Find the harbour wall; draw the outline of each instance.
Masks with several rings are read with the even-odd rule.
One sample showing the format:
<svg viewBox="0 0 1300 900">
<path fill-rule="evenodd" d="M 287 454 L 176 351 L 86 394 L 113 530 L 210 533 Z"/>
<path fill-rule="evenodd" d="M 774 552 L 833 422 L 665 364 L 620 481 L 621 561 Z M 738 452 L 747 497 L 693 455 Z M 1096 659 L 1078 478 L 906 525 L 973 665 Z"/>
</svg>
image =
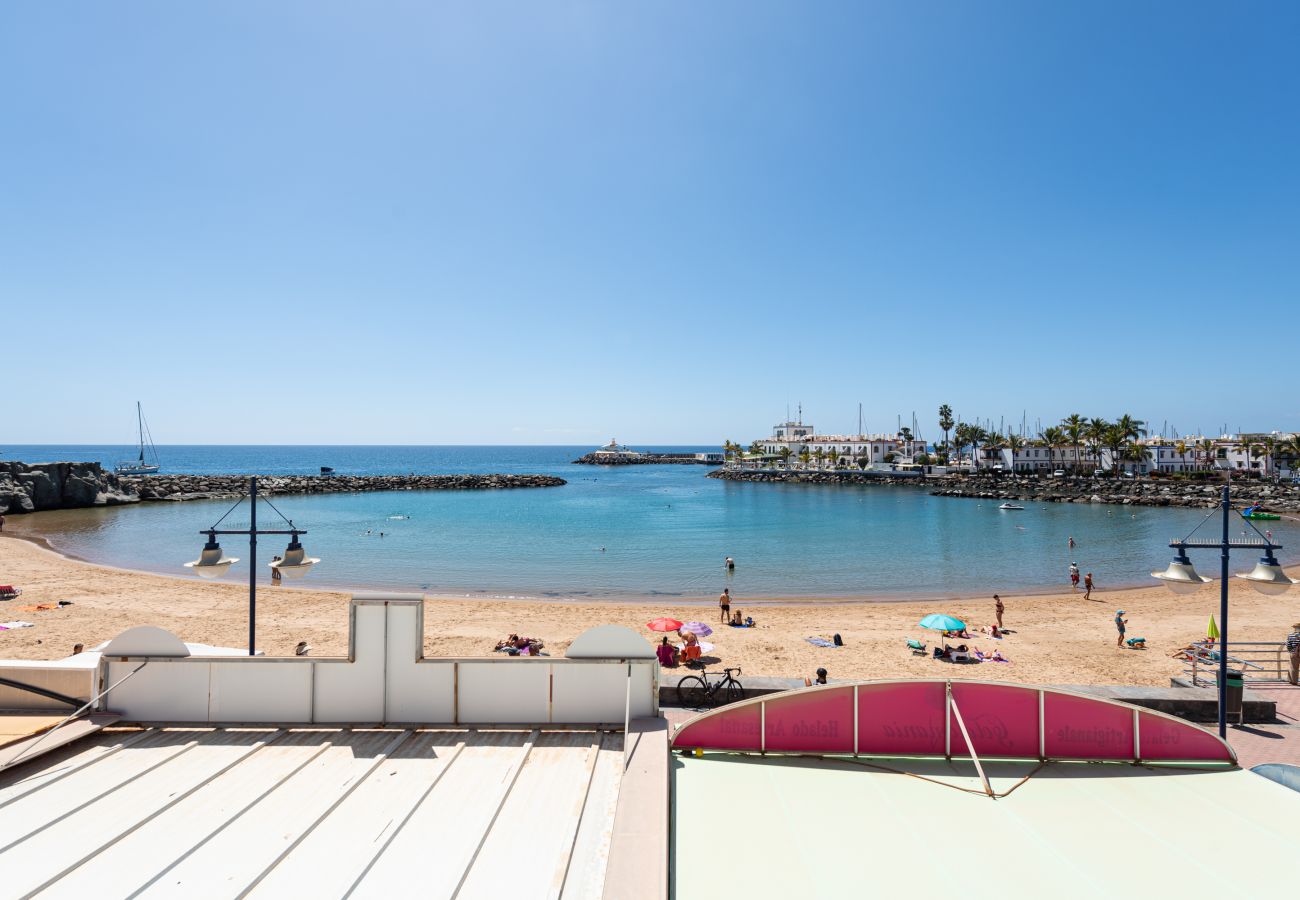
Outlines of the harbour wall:
<svg viewBox="0 0 1300 900">
<path fill-rule="evenodd" d="M 720 466 L 722 462 L 699 459 L 693 454 L 667 454 L 645 453 L 634 455 L 599 454 L 592 452 L 574 460 L 572 464 L 591 465 L 633 465 L 656 464 L 679 464 Z"/>
<path fill-rule="evenodd" d="M 1103 504 L 1208 508 L 1220 503 L 1222 482 L 1166 478 L 1067 477 L 1051 478 L 1005 474 L 989 475 L 954 474 L 915 476 L 897 473 L 844 470 L 777 470 L 724 469 L 708 473 L 708 477 L 734 481 L 766 483 L 845 484 L 878 484 L 924 486 L 933 496 L 1063 503 L 1099 503 Z M 1265 510 L 1293 518 L 1300 513 L 1300 485 L 1267 482 L 1257 479 L 1243 478 L 1232 483 L 1231 495 L 1234 503 L 1241 507 L 1258 501 Z"/>
<path fill-rule="evenodd" d="M 247 493 L 248 475 L 168 475 L 120 476 L 104 471 L 100 463 L 82 462 L 36 463 L 0 462 L 0 514 L 17 514 L 49 510 L 109 506 L 148 501 L 175 501 L 236 498 Z M 455 475 L 297 476 L 259 476 L 260 494 L 320 494 L 412 490 L 481 490 L 554 487 L 568 483 L 560 477 L 534 474 L 459 474 Z"/>
</svg>

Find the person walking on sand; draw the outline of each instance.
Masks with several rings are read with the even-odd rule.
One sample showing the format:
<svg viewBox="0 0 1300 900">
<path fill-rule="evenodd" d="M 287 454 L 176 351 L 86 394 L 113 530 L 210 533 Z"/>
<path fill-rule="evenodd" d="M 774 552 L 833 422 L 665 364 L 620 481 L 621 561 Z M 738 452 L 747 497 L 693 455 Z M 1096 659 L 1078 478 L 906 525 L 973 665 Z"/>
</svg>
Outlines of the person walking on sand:
<svg viewBox="0 0 1300 900">
<path fill-rule="evenodd" d="M 1092 596 L 1090 596 L 1094 586 L 1092 573 L 1087 573 L 1084 577 L 1085 595 L 1084 600 L 1090 600 Z"/>
<path fill-rule="evenodd" d="M 1117 641 L 1117 647 L 1122 647 L 1125 635 L 1127 620 L 1122 617 L 1126 614 L 1124 610 L 1117 610 L 1114 621 L 1118 632 Z"/>
<path fill-rule="evenodd" d="M 730 616 L 730 606 L 731 596 L 728 588 L 724 588 L 724 590 L 720 596 L 719 601 L 721 620 L 724 625 L 728 623 Z"/>
<path fill-rule="evenodd" d="M 999 630 L 1003 630 L 1003 616 L 1005 608 L 1002 600 L 998 594 L 994 594 L 995 605 L 996 623 Z"/>
<path fill-rule="evenodd" d="M 1288 681 L 1293 685 L 1300 684 L 1300 621 L 1293 624 L 1291 633 L 1286 638 L 1286 648 L 1289 654 L 1289 666 Z"/>
</svg>

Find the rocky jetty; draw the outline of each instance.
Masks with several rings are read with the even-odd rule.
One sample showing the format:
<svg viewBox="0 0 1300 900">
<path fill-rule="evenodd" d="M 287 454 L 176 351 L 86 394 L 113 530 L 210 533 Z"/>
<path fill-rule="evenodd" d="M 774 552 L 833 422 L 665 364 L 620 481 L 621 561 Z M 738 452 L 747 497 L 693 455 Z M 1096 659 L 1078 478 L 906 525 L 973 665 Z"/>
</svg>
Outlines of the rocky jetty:
<svg viewBox="0 0 1300 900">
<path fill-rule="evenodd" d="M 692 454 L 671 454 L 649 453 L 625 454 L 600 454 L 592 451 L 573 461 L 572 464 L 617 466 L 628 465 L 665 464 L 704 465 L 716 466 L 721 465 L 720 461 L 701 459 Z"/>
<path fill-rule="evenodd" d="M 137 502 L 141 498 L 116 475 L 104 471 L 99 463 L 63 462 L 29 464 L 13 461 L 0 462 L 0 514 L 15 514 L 46 510 L 116 505 Z"/>
<path fill-rule="evenodd" d="M 386 491 L 427 490 L 479 490 L 554 487 L 567 484 L 563 478 L 536 474 L 460 474 L 456 475 L 395 475 L 361 476 L 336 475 L 320 476 L 258 476 L 259 494 L 323 494 Z M 147 476 L 122 476 L 119 481 L 133 489 L 143 501 L 180 501 L 200 499 L 229 499 L 247 494 L 248 475 L 151 475 Z"/>
<path fill-rule="evenodd" d="M 1100 503 L 1126 505 L 1196 507 L 1211 508 L 1221 500 L 1222 482 L 1163 478 L 1068 477 L 1048 478 L 1002 475 L 998 476 L 940 476 L 930 478 L 927 483 L 933 495 L 1001 500 L 1065 503 Z M 1260 502 L 1266 510 L 1279 513 L 1300 513 L 1300 485 L 1274 484 L 1253 479 L 1233 481 L 1231 495 L 1234 502 L 1244 504 Z"/>
<path fill-rule="evenodd" d="M 733 481 L 769 483 L 846 484 L 898 484 L 917 485 L 925 480 L 920 474 L 910 475 L 889 472 L 840 470 L 828 471 L 803 471 L 736 469 L 723 469 L 708 473 L 707 477 Z"/>
</svg>

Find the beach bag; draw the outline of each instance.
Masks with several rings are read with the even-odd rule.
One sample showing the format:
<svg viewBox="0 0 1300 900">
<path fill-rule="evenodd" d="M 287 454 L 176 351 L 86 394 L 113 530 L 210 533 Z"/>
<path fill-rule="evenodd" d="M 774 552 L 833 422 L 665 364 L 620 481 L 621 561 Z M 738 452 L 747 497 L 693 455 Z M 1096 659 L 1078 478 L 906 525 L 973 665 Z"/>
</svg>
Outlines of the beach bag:
<svg viewBox="0 0 1300 900">
<path fill-rule="evenodd" d="M 843 646 L 843 642 L 840 633 L 835 633 L 832 639 L 834 645 L 838 647 Z"/>
</svg>

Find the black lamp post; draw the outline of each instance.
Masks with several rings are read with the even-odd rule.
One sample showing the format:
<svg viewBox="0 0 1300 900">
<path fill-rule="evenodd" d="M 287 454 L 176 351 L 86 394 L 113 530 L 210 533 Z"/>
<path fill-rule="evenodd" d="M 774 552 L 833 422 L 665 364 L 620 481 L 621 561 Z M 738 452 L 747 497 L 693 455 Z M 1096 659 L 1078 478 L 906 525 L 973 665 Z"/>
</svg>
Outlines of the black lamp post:
<svg viewBox="0 0 1300 900">
<path fill-rule="evenodd" d="M 1186 553 L 1188 549 L 1220 549 L 1220 632 L 1218 686 L 1218 712 L 1219 736 L 1226 739 L 1226 683 L 1228 668 L 1228 629 L 1229 561 L 1231 549 L 1250 549 L 1264 554 L 1251 572 L 1237 575 L 1261 593 L 1276 594 L 1286 591 L 1295 583 L 1287 576 L 1275 557 L 1275 551 L 1283 548 L 1262 534 L 1259 539 L 1235 540 L 1230 539 L 1230 482 L 1224 484 L 1220 504 L 1222 515 L 1222 538 L 1218 541 L 1193 541 L 1190 534 L 1181 541 L 1170 541 L 1169 546 L 1178 552 L 1165 572 L 1151 574 L 1176 593 L 1191 593 L 1210 580 L 1197 573 Z M 1244 519 L 1259 534 L 1248 519 Z"/>
<path fill-rule="evenodd" d="M 268 501 L 264 501 L 289 525 L 289 530 L 258 530 L 257 525 L 257 476 L 251 476 L 249 484 L 250 528 L 241 530 L 220 529 L 216 527 L 244 500 L 239 501 L 211 527 L 200 532 L 208 537 L 199 559 L 184 565 L 203 578 L 218 578 L 224 576 L 238 559 L 223 556 L 220 545 L 216 540 L 216 535 L 248 535 L 250 554 L 249 593 L 249 656 L 255 655 L 255 635 L 257 563 L 257 535 L 291 535 L 290 540 L 283 559 L 272 561 L 270 567 L 285 577 L 296 578 L 306 574 L 319 559 L 307 557 L 298 537 L 308 532 L 297 528 Z"/>
</svg>

